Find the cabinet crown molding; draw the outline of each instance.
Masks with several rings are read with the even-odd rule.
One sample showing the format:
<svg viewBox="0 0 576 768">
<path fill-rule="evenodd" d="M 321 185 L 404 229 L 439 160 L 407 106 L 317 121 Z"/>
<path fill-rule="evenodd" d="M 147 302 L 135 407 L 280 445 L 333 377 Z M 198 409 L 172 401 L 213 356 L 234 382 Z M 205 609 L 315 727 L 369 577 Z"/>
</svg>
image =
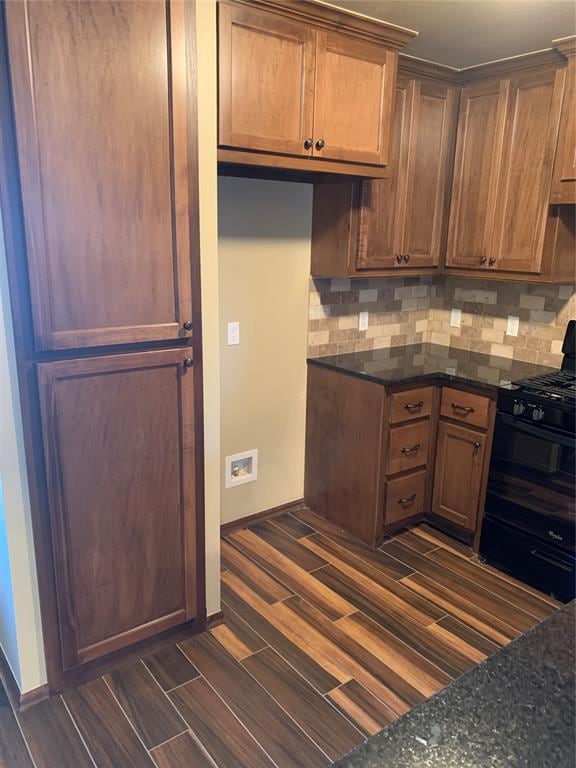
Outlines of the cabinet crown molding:
<svg viewBox="0 0 576 768">
<path fill-rule="evenodd" d="M 565 56 L 571 56 L 576 55 L 576 35 L 567 37 L 556 39 L 552 41 L 552 45 L 553 45 L 555 49 Z"/>
<path fill-rule="evenodd" d="M 334 31 L 341 32 L 375 43 L 381 44 L 392 49 L 401 49 L 417 36 L 418 32 L 335 7 L 329 4 L 307 0 L 234 0 L 230 3 L 219 0 L 219 5 L 233 4 L 247 6 L 275 12 L 293 20 L 297 19 L 310 24 Z"/>
</svg>

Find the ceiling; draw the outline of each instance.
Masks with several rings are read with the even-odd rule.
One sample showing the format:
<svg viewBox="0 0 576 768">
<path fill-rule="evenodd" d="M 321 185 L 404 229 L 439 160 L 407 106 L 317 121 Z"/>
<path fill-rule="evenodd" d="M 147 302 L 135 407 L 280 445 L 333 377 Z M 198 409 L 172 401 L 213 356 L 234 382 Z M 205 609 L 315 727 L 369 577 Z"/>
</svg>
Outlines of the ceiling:
<svg viewBox="0 0 576 768">
<path fill-rule="evenodd" d="M 569 36 L 576 33 L 575 0 L 328 0 L 331 4 L 418 31 L 420 35 L 405 48 L 404 52 L 413 56 L 460 69 L 513 56 L 549 48 L 553 39 Z"/>
</svg>

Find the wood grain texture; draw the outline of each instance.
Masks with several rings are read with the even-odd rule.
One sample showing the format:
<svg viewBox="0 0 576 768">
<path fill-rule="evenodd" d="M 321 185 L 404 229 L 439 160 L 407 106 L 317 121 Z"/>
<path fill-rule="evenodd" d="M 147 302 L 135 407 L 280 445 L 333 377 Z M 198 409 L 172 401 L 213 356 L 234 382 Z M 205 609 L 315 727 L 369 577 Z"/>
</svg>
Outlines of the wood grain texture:
<svg viewBox="0 0 576 768">
<path fill-rule="evenodd" d="M 232 656 L 225 651 L 216 640 L 208 635 L 203 635 L 180 644 L 182 648 L 209 683 L 217 692 L 258 741 L 269 756 L 276 762 L 287 767 L 299 768 L 303 765 L 313 767 L 328 765 L 329 761 L 307 736 L 302 732 L 273 699 Z"/>
<path fill-rule="evenodd" d="M 93 762 L 85 747 L 61 698 L 57 698 L 40 703 L 29 710 L 19 714 L 18 718 L 22 731 L 34 760 L 35 768 L 51 768 L 51 766 L 62 766 L 62 768 L 93 768 Z M 7 734 L 6 747 L 14 744 L 14 735 Z M 6 763 L 7 768 L 13 764 Z"/>
<path fill-rule="evenodd" d="M 143 662 L 139 661 L 133 664 L 124 666 L 103 677 L 138 735 L 149 750 L 187 730 L 185 724 Z"/>
<path fill-rule="evenodd" d="M 419 536 L 412 530 L 408 530 L 402 532 L 395 536 L 395 540 L 413 549 L 422 554 L 425 554 L 433 550 L 438 548 L 439 544 L 434 543 Z"/>
<path fill-rule="evenodd" d="M 430 626 L 429 630 L 440 637 L 446 644 L 450 646 L 462 655 L 474 662 L 479 663 L 487 657 L 498 650 L 498 645 L 493 643 L 451 616 L 447 616 Z"/>
<path fill-rule="evenodd" d="M 350 605 L 333 593 L 317 583 L 313 576 L 301 568 L 277 550 L 248 530 L 243 530 L 232 535 L 231 540 L 242 552 L 248 555 L 275 577 L 282 580 L 294 592 L 307 599 L 330 618 L 336 619 L 349 613 L 354 609 Z"/>
<path fill-rule="evenodd" d="M 290 596 L 294 593 L 257 565 L 228 541 L 224 539 L 221 543 L 221 552 L 222 564 L 231 572 L 239 576 L 267 602 L 272 603 Z"/>
<path fill-rule="evenodd" d="M 183 734 L 152 750 L 151 754 L 158 768 L 216 768 L 216 764 L 207 756 L 207 754 L 189 732 Z"/>
<path fill-rule="evenodd" d="M 153 762 L 103 679 L 98 679 L 66 693 L 64 699 L 85 742 L 99 768 L 132 768 L 139 766 L 153 768 Z"/>
<path fill-rule="evenodd" d="M 243 665 L 297 723 L 310 738 L 331 760 L 335 760 L 340 756 L 347 753 L 362 741 L 362 734 L 344 718 L 319 694 L 272 649 L 267 648 L 244 660 Z"/>
<path fill-rule="evenodd" d="M 467 559 L 475 555 L 471 548 L 464 543 L 425 523 L 423 523 L 411 530 L 415 535 L 435 545 L 435 547 L 441 546 L 458 555 Z"/>
<path fill-rule="evenodd" d="M 237 766 L 241 768 L 273 768 L 274 764 L 245 727 L 204 678 L 199 678 L 176 689 L 169 694 L 171 699 L 217 766 Z"/>
<path fill-rule="evenodd" d="M 36 767 L 34 765 L 5 691 L 0 685 L 0 766 L 4 768 L 42 768 L 43 764 L 39 759 Z"/>
<path fill-rule="evenodd" d="M 144 657 L 143 661 L 146 666 L 163 690 L 167 691 L 179 685 L 186 683 L 199 676 L 199 672 L 182 652 L 176 644 L 168 646 L 149 656 Z"/>
<path fill-rule="evenodd" d="M 247 529 L 254 533 L 291 560 L 295 564 L 309 572 L 326 565 L 326 561 L 296 541 L 287 534 L 279 530 L 270 522 L 264 522 L 249 525 Z"/>
<path fill-rule="evenodd" d="M 354 679 L 329 693 L 329 699 L 345 714 L 368 736 L 374 735 L 396 719 L 396 715 Z"/>
<path fill-rule="evenodd" d="M 295 539 L 299 539 L 309 535 L 315 532 L 313 528 L 297 518 L 292 513 L 283 513 L 273 518 L 272 522 L 273 524 Z"/>
<path fill-rule="evenodd" d="M 211 630 L 212 636 L 216 638 L 225 649 L 239 661 L 250 655 L 265 648 L 267 644 L 252 628 L 237 615 L 234 611 L 230 610 L 225 612 L 224 623 Z"/>
</svg>

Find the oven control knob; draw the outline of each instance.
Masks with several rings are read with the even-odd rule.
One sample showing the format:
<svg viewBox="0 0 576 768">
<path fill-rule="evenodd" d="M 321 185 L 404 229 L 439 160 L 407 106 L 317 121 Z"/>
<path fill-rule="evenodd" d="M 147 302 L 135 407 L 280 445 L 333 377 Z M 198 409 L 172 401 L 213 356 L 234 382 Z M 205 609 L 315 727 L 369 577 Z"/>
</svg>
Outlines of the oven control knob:
<svg viewBox="0 0 576 768">
<path fill-rule="evenodd" d="M 513 407 L 513 414 L 516 415 L 520 415 L 524 413 L 526 409 L 525 403 L 521 401 L 515 401 Z"/>
<path fill-rule="evenodd" d="M 543 419 L 545 415 L 545 412 L 543 408 L 539 407 L 535 407 L 532 412 L 532 420 L 535 421 L 539 421 Z"/>
</svg>

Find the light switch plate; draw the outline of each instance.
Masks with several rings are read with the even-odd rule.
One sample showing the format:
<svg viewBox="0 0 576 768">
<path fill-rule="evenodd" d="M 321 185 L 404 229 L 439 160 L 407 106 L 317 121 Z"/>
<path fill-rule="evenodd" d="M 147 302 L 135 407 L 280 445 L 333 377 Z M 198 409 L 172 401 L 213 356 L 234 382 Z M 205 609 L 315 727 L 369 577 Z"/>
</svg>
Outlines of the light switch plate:
<svg viewBox="0 0 576 768">
<path fill-rule="evenodd" d="M 451 311 L 450 322 L 450 326 L 457 328 L 461 327 L 461 309 L 453 308 Z"/>
<path fill-rule="evenodd" d="M 229 346 L 235 345 L 239 345 L 240 341 L 240 337 L 239 322 L 229 322 L 227 326 L 227 337 Z"/>
<path fill-rule="evenodd" d="M 360 331 L 364 331 L 368 329 L 369 315 L 369 311 L 359 311 L 358 328 Z"/>
<path fill-rule="evenodd" d="M 518 336 L 519 326 L 519 317 L 515 316 L 508 316 L 507 322 L 506 335 L 511 336 Z"/>
</svg>

